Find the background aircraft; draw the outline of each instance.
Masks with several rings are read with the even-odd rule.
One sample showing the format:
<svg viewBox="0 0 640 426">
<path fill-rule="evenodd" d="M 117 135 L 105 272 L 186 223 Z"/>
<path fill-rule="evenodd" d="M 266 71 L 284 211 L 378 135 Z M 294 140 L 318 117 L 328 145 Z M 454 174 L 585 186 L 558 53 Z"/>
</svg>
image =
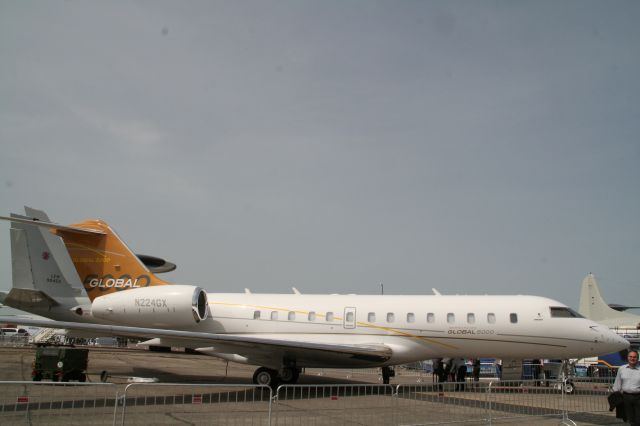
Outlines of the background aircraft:
<svg viewBox="0 0 640 426">
<path fill-rule="evenodd" d="M 614 309 L 607 304 L 602 297 L 597 283 L 593 273 L 589 273 L 584 279 L 582 283 L 580 296 L 579 313 L 585 317 L 611 328 L 623 328 L 640 329 L 640 315 L 635 315 L 631 313 Z"/>
</svg>

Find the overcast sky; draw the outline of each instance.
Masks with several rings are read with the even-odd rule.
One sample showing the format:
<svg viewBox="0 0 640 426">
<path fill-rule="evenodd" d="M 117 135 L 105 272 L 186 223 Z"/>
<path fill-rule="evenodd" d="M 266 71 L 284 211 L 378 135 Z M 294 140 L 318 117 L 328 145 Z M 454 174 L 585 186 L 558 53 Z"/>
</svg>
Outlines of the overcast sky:
<svg viewBox="0 0 640 426">
<path fill-rule="evenodd" d="M 595 272 L 606 301 L 640 305 L 640 1 L 169 1 L 0 1 L 0 216 L 22 211 L 24 205 L 44 209 L 54 221 L 66 224 L 92 217 L 104 218 L 136 252 L 165 257 L 179 266 L 164 278 L 221 292 L 289 292 L 292 285 L 304 293 L 380 293 L 380 282 L 388 294 L 430 294 L 432 287 L 449 294 L 531 294 L 552 297 L 577 308 L 580 284 L 587 272 Z M 11 287 L 9 223 L 0 224 L 0 290 Z"/>
</svg>

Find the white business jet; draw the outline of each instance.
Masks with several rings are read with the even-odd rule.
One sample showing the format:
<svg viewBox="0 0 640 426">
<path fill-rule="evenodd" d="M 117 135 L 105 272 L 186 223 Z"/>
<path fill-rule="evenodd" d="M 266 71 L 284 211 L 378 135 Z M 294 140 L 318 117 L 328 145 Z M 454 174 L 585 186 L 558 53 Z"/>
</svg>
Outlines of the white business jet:
<svg viewBox="0 0 640 426">
<path fill-rule="evenodd" d="M 150 344 L 192 348 L 227 360 L 261 366 L 254 373 L 254 382 L 260 384 L 295 383 L 302 367 L 353 368 L 382 367 L 384 382 L 388 383 L 392 366 L 426 359 L 442 357 L 493 357 L 505 359 L 540 358 L 578 358 L 614 352 L 627 348 L 629 343 L 605 327 L 583 317 L 562 303 L 547 298 L 531 296 L 453 296 L 436 294 L 427 296 L 351 295 L 257 294 L 247 292 L 235 294 L 209 293 L 196 286 L 171 284 L 158 278 L 127 247 L 104 221 L 92 219 L 68 226 L 37 220 L 14 217 L 4 219 L 19 223 L 46 228 L 63 241 L 91 303 L 87 306 L 72 309 L 76 315 L 86 321 L 87 314 L 95 323 L 61 321 L 27 320 L 23 324 L 95 332 L 101 335 L 142 336 L 150 338 Z"/>
</svg>

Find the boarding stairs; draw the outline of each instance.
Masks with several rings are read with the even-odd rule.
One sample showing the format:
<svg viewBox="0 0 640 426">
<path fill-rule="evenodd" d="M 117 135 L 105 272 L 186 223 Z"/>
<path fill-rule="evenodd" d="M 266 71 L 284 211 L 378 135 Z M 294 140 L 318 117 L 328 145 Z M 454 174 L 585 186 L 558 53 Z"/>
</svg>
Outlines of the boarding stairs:
<svg viewBox="0 0 640 426">
<path fill-rule="evenodd" d="M 51 343 L 55 340 L 57 335 L 66 335 L 66 329 L 58 329 L 46 328 L 41 330 L 38 334 L 35 335 L 33 339 L 33 343 L 38 344 L 42 344 Z"/>
</svg>

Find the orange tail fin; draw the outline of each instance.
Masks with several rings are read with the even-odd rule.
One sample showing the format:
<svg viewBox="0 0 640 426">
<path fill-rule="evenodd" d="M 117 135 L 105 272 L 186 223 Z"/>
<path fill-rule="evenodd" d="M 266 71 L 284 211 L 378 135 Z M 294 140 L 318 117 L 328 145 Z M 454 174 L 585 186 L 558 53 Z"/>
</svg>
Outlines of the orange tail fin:
<svg viewBox="0 0 640 426">
<path fill-rule="evenodd" d="M 79 233 L 59 228 L 51 231 L 62 237 L 85 289 L 91 301 L 100 296 L 118 291 L 136 288 L 159 285 L 165 285 L 170 284 L 158 278 L 149 270 L 104 221 L 94 219 L 71 225 L 69 227 L 100 231 L 102 234 Z"/>
</svg>

